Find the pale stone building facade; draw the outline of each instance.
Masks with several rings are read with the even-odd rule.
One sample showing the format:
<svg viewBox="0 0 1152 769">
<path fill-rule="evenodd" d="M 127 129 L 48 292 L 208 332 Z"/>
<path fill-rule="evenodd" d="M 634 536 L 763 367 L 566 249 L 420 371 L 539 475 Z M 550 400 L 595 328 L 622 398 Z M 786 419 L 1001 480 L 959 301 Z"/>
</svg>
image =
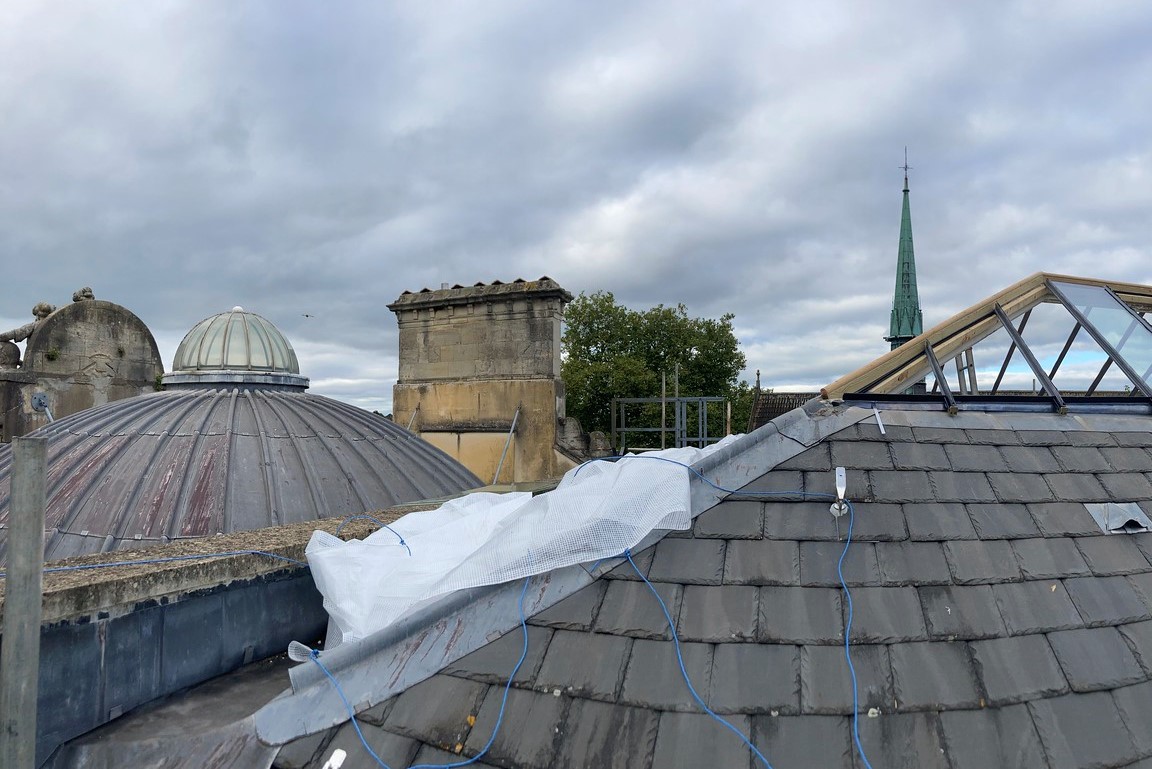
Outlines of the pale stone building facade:
<svg viewBox="0 0 1152 769">
<path fill-rule="evenodd" d="M 456 286 L 403 294 L 387 307 L 397 315 L 400 340 L 398 382 L 394 389 L 394 419 L 452 456 L 485 481 L 493 480 L 506 446 L 507 452 L 498 480 L 502 484 L 558 477 L 578 461 L 559 442 L 564 411 L 564 386 L 560 376 L 561 325 L 564 306 L 574 297 L 549 277 L 538 280 Z"/>
</svg>

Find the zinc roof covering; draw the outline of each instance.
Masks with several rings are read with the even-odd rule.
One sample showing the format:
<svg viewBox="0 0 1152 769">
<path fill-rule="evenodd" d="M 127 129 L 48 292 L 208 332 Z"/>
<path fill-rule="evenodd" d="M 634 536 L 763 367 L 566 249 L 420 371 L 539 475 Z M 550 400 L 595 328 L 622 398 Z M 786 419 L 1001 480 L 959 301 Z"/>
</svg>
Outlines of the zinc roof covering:
<svg viewBox="0 0 1152 769">
<path fill-rule="evenodd" d="M 46 538 L 46 560 L 190 537 L 198 537 L 381 509 L 405 502 L 446 496 L 483 484 L 457 461 L 382 416 L 296 388 L 239 387 L 175 389 L 118 401 L 57 420 L 34 434 L 48 436 Z M 0 561 L 5 551 L 12 453 L 10 444 L 0 445 Z"/>
<path fill-rule="evenodd" d="M 849 609 L 836 572 L 849 521 L 836 525 L 827 501 L 808 501 L 794 492 L 831 492 L 834 466 L 846 466 L 856 528 L 842 570 L 852 598 L 851 652 L 859 687 L 859 735 L 872 767 L 1115 767 L 1152 765 L 1152 534 L 1104 535 L 1084 504 L 1124 500 L 1152 512 L 1152 417 L 1138 414 L 1085 415 L 883 411 L 884 430 L 860 408 L 824 416 L 793 412 L 777 422 L 835 422 L 844 426 L 805 446 L 782 440 L 787 457 L 765 464 L 757 478 L 695 519 L 691 531 L 670 533 L 634 558 L 666 603 L 681 640 L 684 666 L 702 699 L 751 739 L 775 767 L 861 767 L 852 739 L 852 688 L 843 648 Z M 700 709 L 682 680 L 669 627 L 649 589 L 626 562 L 528 621 L 528 657 L 514 679 L 501 729 L 478 767 L 763 767 L 740 741 Z M 506 680 L 523 649 L 518 627 L 359 715 L 366 739 L 390 767 L 459 761 L 480 751 L 493 732 Z M 349 753 L 345 768 L 374 767 L 349 723 L 285 746 L 274 766 L 320 768 L 337 747 Z M 768 499 L 740 492 L 783 492 Z"/>
</svg>

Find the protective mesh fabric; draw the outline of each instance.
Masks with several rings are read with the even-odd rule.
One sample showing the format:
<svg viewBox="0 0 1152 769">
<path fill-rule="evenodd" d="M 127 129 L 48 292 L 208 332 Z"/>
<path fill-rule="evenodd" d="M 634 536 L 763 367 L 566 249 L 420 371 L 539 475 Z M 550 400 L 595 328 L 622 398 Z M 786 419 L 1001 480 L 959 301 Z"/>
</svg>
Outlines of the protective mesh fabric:
<svg viewBox="0 0 1152 769">
<path fill-rule="evenodd" d="M 412 513 L 381 530 L 362 540 L 343 541 L 322 531 L 315 531 L 305 552 L 330 617 L 327 646 L 366 637 L 441 596 L 460 589 L 501 583 L 571 565 L 616 556 L 637 544 L 653 530 L 686 530 L 692 520 L 688 467 L 727 441 L 702 449 L 672 449 L 612 462 L 589 462 L 568 472 L 555 490 L 534 497 L 526 493 L 476 493 L 450 501 L 436 510 Z M 411 555 L 396 536 L 403 536 Z"/>
</svg>

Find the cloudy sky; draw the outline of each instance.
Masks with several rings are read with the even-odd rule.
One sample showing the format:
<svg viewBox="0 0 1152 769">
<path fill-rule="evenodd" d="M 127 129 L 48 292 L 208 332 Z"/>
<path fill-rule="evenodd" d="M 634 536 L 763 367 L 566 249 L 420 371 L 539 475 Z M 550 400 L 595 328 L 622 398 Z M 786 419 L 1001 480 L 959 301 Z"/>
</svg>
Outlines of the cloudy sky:
<svg viewBox="0 0 1152 769">
<path fill-rule="evenodd" d="M 36 300 L 65 303 L 79 285 L 132 310 L 153 329 L 167 365 L 182 334 L 203 317 L 239 304 L 272 320 L 288 335 L 316 392 L 388 412 L 397 368 L 396 319 L 384 306 L 406 289 L 550 275 L 573 293 L 609 290 L 634 309 L 683 302 L 694 316 L 733 314 L 751 376 L 760 368 L 765 386 L 815 389 L 882 354 L 894 279 L 905 145 L 909 153 L 916 252 L 926 327 L 1037 270 L 1152 283 L 1152 6 L 1142 2 L 1047 0 L 948 2 L 509 1 L 459 2 L 164 0 L 121 2 L 6 0 L 0 9 L 0 326 L 22 325 Z"/>
</svg>

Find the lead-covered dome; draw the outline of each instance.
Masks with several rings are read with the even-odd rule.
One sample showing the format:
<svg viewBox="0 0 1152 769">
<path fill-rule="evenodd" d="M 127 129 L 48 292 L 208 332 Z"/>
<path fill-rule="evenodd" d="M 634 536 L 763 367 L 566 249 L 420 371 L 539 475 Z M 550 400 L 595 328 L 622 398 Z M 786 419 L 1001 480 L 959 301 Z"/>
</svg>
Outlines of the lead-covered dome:
<svg viewBox="0 0 1152 769">
<path fill-rule="evenodd" d="M 81 554 L 379 510 L 412 501 L 448 497 L 481 485 L 481 481 L 456 460 L 383 416 L 305 391 L 308 380 L 300 375 L 291 345 L 268 320 L 238 308 L 199 322 L 181 343 L 164 391 L 124 399 L 64 417 L 32 433 L 48 437 L 45 560 Z M 5 556 L 12 453 L 9 444 L 0 444 L 0 564 Z"/>
<path fill-rule="evenodd" d="M 163 377 L 165 385 L 178 385 L 229 382 L 259 383 L 305 387 L 309 383 L 300 373 L 298 360 L 292 346 L 276 326 L 263 317 L 238 307 L 206 318 L 195 325 L 182 340 L 173 359 L 172 372 Z"/>
</svg>

